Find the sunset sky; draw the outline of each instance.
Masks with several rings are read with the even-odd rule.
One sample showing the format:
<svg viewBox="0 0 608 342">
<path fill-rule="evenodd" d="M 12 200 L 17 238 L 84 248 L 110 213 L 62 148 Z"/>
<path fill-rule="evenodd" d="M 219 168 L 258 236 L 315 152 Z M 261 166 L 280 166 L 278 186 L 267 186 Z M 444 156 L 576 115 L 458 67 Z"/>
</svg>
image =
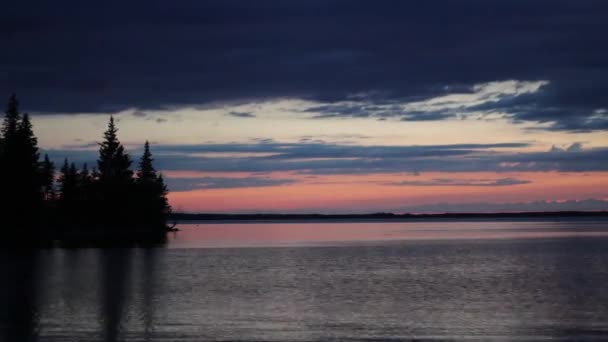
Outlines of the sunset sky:
<svg viewBox="0 0 608 342">
<path fill-rule="evenodd" d="M 174 212 L 319 212 L 323 213 L 566 210 L 608 210 L 608 1 L 340 1 L 322 0 L 292 1 L 155 1 L 90 1 L 42 2 L 16 1 L 4 6 L 0 28 L 3 50 L 0 56 L 0 94 L 18 94 L 22 110 L 31 113 L 41 149 L 60 165 L 64 158 L 94 166 L 98 145 L 110 115 L 118 121 L 119 136 L 135 160 L 139 158 L 145 139 L 151 141 L 156 165 L 166 178 Z"/>
</svg>

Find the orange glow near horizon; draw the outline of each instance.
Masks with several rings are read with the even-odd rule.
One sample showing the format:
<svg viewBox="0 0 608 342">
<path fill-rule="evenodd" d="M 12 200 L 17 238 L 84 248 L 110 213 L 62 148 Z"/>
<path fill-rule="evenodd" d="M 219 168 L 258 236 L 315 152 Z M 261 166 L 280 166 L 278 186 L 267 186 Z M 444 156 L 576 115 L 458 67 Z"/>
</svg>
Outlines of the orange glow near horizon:
<svg viewBox="0 0 608 342">
<path fill-rule="evenodd" d="M 169 193 L 170 202 L 176 212 L 318 212 L 346 211 L 359 212 L 392 211 L 402 207 L 433 203 L 460 203 L 483 202 L 496 203 L 569 200 L 578 200 L 592 198 L 602 199 L 608 197 L 608 189 L 597 185 L 608 184 L 608 172 L 565 173 L 561 172 L 528 172 L 506 173 L 481 172 L 467 173 L 452 173 L 430 172 L 418 175 L 404 174 L 328 175 L 310 175 L 287 172 L 275 172 L 262 177 L 272 179 L 292 179 L 294 183 L 286 185 L 263 187 L 216 189 L 202 189 Z M 453 181 L 490 182 L 507 178 L 530 183 L 509 185 L 393 185 L 399 182 L 413 182 L 425 184 L 442 179 L 449 179 Z M 239 178 L 263 176 L 247 173 L 208 173 L 181 171 L 168 174 L 172 177 L 192 178 L 201 177 L 228 177 Z"/>
</svg>

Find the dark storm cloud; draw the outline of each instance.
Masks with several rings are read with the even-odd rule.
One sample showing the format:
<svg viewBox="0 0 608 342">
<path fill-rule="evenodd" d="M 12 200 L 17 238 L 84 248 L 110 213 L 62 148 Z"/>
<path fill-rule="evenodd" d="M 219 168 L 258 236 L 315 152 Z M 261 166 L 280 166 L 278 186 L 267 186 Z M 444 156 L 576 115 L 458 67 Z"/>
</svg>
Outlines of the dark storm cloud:
<svg viewBox="0 0 608 342">
<path fill-rule="evenodd" d="M 187 0 L 176 2 L 120 1 L 87 2 L 72 0 L 34 3 L 26 0 L 4 4 L 0 29 L 0 42 L 4 49 L 0 57 L 0 94 L 18 93 L 24 101 L 24 109 L 34 112 L 108 112 L 137 108 L 142 110 L 204 105 L 215 102 L 284 97 L 308 98 L 327 103 L 359 98 L 367 106 L 394 101 L 402 103 L 453 93 L 471 91 L 473 84 L 504 80 L 548 80 L 550 85 L 520 104 L 496 103 L 495 108 L 505 108 L 513 119 L 552 122 L 550 129 L 583 131 L 608 128 L 605 118 L 595 112 L 608 107 L 608 46 L 604 40 L 608 28 L 608 3 L 603 1 L 518 0 L 489 2 L 480 0 L 407 2 L 310 0 L 304 1 L 207 1 Z M 367 117 L 369 108 L 348 109 L 319 115 Z M 410 115 L 409 120 L 439 120 L 450 116 L 446 112 L 427 115 Z"/>
<path fill-rule="evenodd" d="M 575 88 L 568 82 L 544 85 L 538 93 L 521 95 L 514 97 L 504 97 L 497 101 L 490 101 L 467 109 L 471 111 L 479 110 L 493 112 L 504 112 L 515 121 L 533 121 L 550 124 L 546 129 L 555 131 L 566 130 L 577 132 L 588 132 L 594 130 L 608 130 L 608 102 L 601 101 L 601 97 L 607 98 L 608 87 L 604 88 L 603 84 L 608 82 L 608 73 L 597 71 L 603 73 L 602 79 L 595 76 L 588 80 L 589 84 L 577 84 Z M 601 88 L 602 95 L 594 87 Z M 589 98 L 596 96 L 597 100 Z"/>
</svg>

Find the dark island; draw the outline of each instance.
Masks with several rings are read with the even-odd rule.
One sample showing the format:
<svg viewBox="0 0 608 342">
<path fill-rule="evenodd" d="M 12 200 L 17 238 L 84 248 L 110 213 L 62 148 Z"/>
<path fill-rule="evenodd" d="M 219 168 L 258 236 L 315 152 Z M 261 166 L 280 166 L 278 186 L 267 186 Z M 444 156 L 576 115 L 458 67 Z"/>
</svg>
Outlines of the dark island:
<svg viewBox="0 0 608 342">
<path fill-rule="evenodd" d="M 105 244 L 162 243 L 168 230 L 167 219 L 170 209 L 167 199 L 167 190 L 162 177 L 154 168 L 150 145 L 146 142 L 136 171 L 131 170 L 132 160 L 117 137 L 117 130 L 112 116 L 99 147 L 99 154 L 96 166 L 90 171 L 86 163 L 80 168 L 66 159 L 57 178 L 54 165 L 46 154 L 42 159 L 28 114 L 20 114 L 17 99 L 13 94 L 9 100 L 0 135 L 0 179 L 4 181 L 0 217 L 4 245 L 20 245 L 47 244 L 59 242 L 63 244 Z"/>
</svg>

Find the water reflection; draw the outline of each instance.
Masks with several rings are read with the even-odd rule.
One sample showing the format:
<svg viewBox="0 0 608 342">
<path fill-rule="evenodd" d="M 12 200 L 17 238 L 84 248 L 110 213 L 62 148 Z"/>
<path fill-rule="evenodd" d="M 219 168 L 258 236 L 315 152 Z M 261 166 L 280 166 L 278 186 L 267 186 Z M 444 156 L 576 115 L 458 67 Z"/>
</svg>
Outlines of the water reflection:
<svg viewBox="0 0 608 342">
<path fill-rule="evenodd" d="M 130 287 L 131 259 L 133 253 L 132 249 L 121 249 L 103 249 L 100 251 L 102 275 L 102 301 L 100 317 L 104 332 L 104 341 L 109 342 L 114 342 L 119 340 L 119 336 L 123 328 L 123 319 L 129 298 L 127 296 Z"/>
<path fill-rule="evenodd" d="M 5 250 L 0 253 L 0 273 L 2 277 L 0 288 L 0 341 L 53 341 L 74 340 L 101 341 L 107 342 L 129 340 L 129 336 L 138 336 L 138 340 L 148 341 L 153 339 L 158 295 L 157 291 L 161 283 L 157 276 L 157 254 L 162 250 L 158 248 L 141 249 L 129 248 L 110 249 L 54 249 L 32 250 Z"/>
<path fill-rule="evenodd" d="M 323 247 L 175 249 L 149 248 L 6 250 L 0 252 L 0 341 L 194 341 L 217 340 L 230 341 L 409 340 L 414 338 L 457 339 L 546 339 L 603 340 L 608 338 L 608 292 L 603 290 L 608 280 L 608 238 L 578 238 L 415 241 L 357 246 Z M 570 230 L 591 228 L 571 225 Z M 395 231 L 392 225 L 382 231 Z"/>
<path fill-rule="evenodd" d="M 1 341 L 37 341 L 40 327 L 39 306 L 39 293 L 38 288 L 40 284 L 41 266 L 42 261 L 38 252 L 27 250 L 23 251 L 17 250 L 15 251 L 2 251 L 0 263 L 3 278 L 0 296 L 0 332 Z"/>
<path fill-rule="evenodd" d="M 141 306 L 141 313 L 144 329 L 144 340 L 149 341 L 151 340 L 155 331 L 155 326 L 156 310 L 158 295 L 159 278 L 157 262 L 157 255 L 161 251 L 158 249 L 145 249 L 143 252 L 143 265 L 142 269 L 143 273 L 140 284 L 140 290 L 143 296 Z"/>
<path fill-rule="evenodd" d="M 460 240 L 481 239 L 520 239 L 543 238 L 598 237 L 608 237 L 608 220 L 598 219 L 579 221 L 564 219 L 557 221 L 540 221 L 536 220 L 515 222 L 509 221 L 459 221 L 455 222 L 437 221 L 425 221 L 352 222 L 287 223 L 283 222 L 263 223 L 185 223 L 178 225 L 180 233 L 169 236 L 169 248 L 203 248 L 297 246 L 332 246 L 355 245 L 407 241 Z"/>
</svg>

